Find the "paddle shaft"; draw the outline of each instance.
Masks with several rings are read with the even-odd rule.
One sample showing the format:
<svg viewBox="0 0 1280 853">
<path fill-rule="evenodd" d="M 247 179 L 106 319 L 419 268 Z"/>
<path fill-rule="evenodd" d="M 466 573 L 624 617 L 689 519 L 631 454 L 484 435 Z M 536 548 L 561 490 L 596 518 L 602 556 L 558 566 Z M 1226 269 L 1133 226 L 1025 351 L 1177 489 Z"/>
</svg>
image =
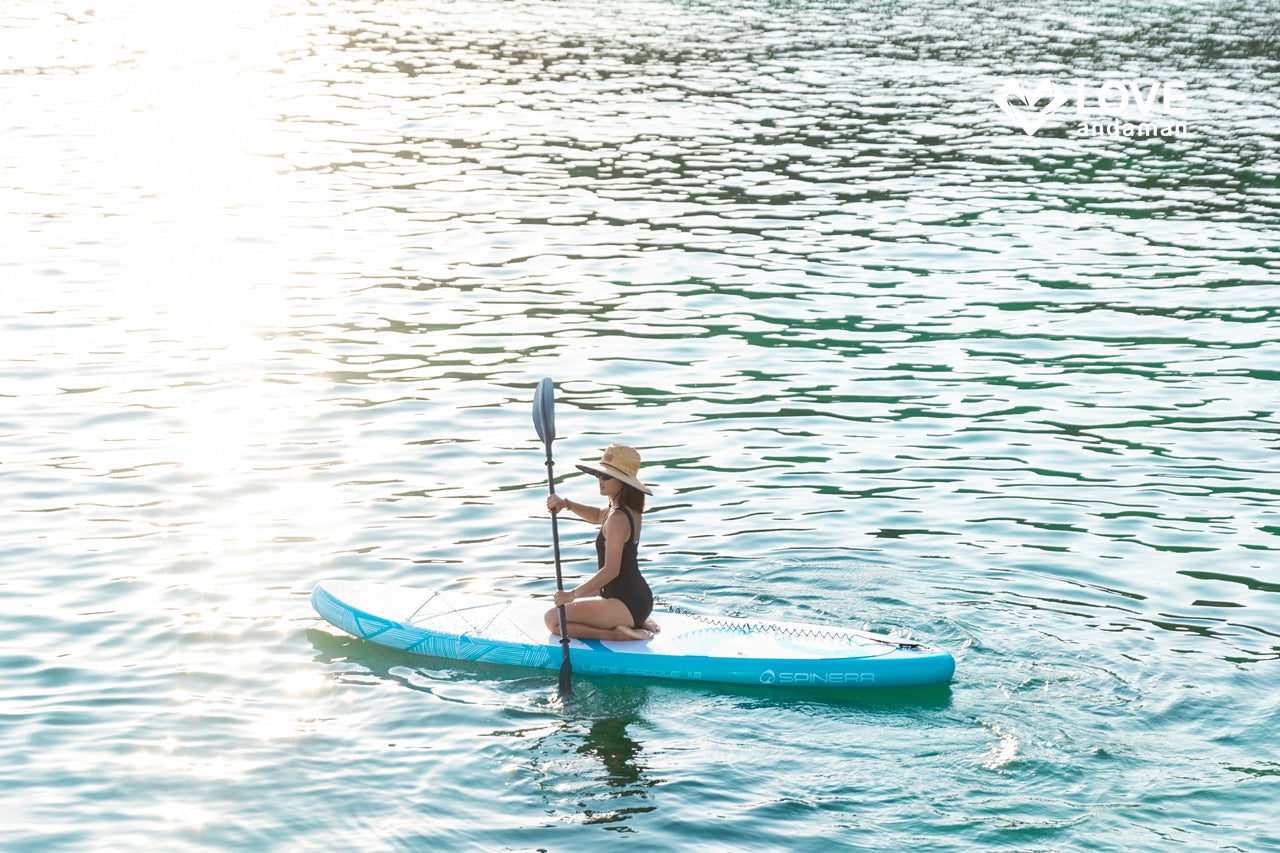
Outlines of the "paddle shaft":
<svg viewBox="0 0 1280 853">
<path fill-rule="evenodd" d="M 557 523 L 558 511 L 553 509 L 551 513 L 552 527 L 553 551 L 556 569 L 557 592 L 563 592 L 563 580 L 561 566 L 561 558 Z M 552 470 L 553 462 L 549 455 L 547 459 L 548 477 L 548 494 L 554 494 L 554 486 Z M 562 604 L 559 608 L 562 643 L 567 645 L 568 639 L 565 635 L 565 610 Z"/>
<path fill-rule="evenodd" d="M 560 672 L 560 689 L 562 694 L 567 694 L 570 690 L 570 664 L 569 639 L 567 631 L 566 612 L 564 605 L 558 605 L 558 612 L 563 661 Z M 558 592 L 563 592 L 560 546 L 558 532 L 558 510 L 551 510 L 553 551 L 556 573 L 556 587 Z M 548 488 L 549 495 L 554 494 L 553 461 L 551 453 L 551 441 L 546 441 L 547 455 L 546 460 Z"/>
</svg>

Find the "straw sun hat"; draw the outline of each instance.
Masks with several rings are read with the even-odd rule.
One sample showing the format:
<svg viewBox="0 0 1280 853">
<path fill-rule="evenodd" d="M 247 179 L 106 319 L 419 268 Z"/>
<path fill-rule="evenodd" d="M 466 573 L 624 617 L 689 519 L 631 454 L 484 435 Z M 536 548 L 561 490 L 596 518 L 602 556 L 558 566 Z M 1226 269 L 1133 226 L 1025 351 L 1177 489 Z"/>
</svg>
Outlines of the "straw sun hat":
<svg viewBox="0 0 1280 853">
<path fill-rule="evenodd" d="M 615 478 L 651 496 L 651 490 L 637 478 L 641 460 L 640 454 L 633 448 L 624 445 L 614 444 L 606 448 L 599 463 L 582 463 L 575 466 L 584 472 L 598 476 L 602 475 Z"/>
</svg>

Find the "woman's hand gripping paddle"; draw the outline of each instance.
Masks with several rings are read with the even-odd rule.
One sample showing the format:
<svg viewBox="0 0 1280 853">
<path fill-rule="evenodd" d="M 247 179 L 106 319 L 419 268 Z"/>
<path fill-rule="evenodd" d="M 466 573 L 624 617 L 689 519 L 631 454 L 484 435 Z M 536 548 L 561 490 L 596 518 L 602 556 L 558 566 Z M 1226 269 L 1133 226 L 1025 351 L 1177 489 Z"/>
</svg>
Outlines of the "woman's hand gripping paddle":
<svg viewBox="0 0 1280 853">
<path fill-rule="evenodd" d="M 554 494 L 552 444 L 555 438 L 554 413 L 554 387 L 551 378 L 545 378 L 537 386 L 533 401 L 533 419 L 537 435 L 545 445 L 548 489 L 549 494 Z M 569 644 L 567 633 L 565 608 L 561 604 L 558 608 L 563 661 L 559 673 L 559 689 L 562 696 L 571 693 L 571 670 Z M 553 510 L 551 514 L 553 546 L 556 574 L 557 592 L 563 591 L 563 583 L 557 521 L 557 512 Z"/>
</svg>

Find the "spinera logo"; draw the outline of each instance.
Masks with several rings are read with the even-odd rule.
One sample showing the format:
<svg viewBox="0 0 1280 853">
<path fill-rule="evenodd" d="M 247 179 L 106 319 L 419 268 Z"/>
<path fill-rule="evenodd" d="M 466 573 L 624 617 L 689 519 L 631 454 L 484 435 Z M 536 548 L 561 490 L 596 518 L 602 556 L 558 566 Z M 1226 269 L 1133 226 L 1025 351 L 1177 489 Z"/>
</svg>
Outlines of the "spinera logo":
<svg viewBox="0 0 1280 853">
<path fill-rule="evenodd" d="M 1071 116 L 1078 122 L 1077 133 L 1084 136 L 1161 137 L 1184 135 L 1187 131 L 1184 105 L 1186 84 L 1176 81 L 1108 80 L 1099 83 L 1078 79 L 1066 85 L 1044 80 L 1028 84 L 1016 79 L 1004 79 L 992 98 L 1001 110 L 1028 135 L 1034 135 L 1056 114 Z M 1074 110 L 1063 110 L 1073 104 Z"/>
<path fill-rule="evenodd" d="M 760 684 L 771 685 L 776 682 L 776 673 L 772 670 L 766 670 L 760 675 L 759 680 Z"/>
</svg>

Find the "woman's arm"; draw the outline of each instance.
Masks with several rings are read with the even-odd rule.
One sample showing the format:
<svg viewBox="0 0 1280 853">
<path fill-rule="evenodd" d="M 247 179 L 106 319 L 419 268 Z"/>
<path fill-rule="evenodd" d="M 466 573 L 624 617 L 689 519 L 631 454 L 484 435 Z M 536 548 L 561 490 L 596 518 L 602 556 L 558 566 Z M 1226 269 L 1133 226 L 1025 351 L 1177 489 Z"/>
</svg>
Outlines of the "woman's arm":
<svg viewBox="0 0 1280 853">
<path fill-rule="evenodd" d="M 587 521 L 593 523 L 600 523 L 603 519 L 604 511 L 600 508 L 575 502 L 557 495 L 553 494 L 548 496 L 547 501 L 548 510 L 553 511 L 568 509 Z"/>
</svg>

